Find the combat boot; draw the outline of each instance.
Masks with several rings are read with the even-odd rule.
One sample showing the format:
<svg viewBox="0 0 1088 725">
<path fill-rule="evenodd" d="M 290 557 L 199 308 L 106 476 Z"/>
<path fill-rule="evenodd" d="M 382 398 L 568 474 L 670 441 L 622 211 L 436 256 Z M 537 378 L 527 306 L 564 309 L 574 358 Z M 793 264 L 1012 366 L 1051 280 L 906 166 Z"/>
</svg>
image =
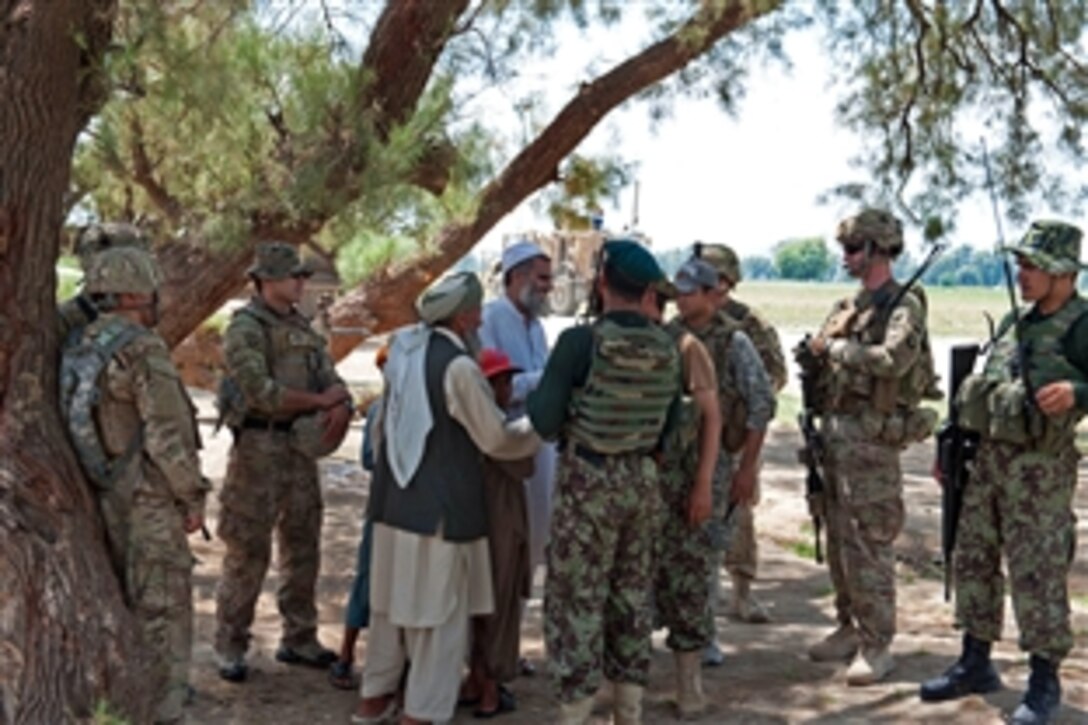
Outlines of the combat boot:
<svg viewBox="0 0 1088 725">
<path fill-rule="evenodd" d="M 874 684 L 884 679 L 894 669 L 894 660 L 887 645 L 864 645 L 858 652 L 847 671 L 847 684 L 853 686 L 866 686 Z"/>
<path fill-rule="evenodd" d="M 336 653 L 320 644 L 318 640 L 314 639 L 295 646 L 290 646 L 281 643 L 275 654 L 275 659 L 280 662 L 291 665 L 301 665 L 321 669 L 326 669 L 338 659 Z"/>
<path fill-rule="evenodd" d="M 751 579 L 745 576 L 733 574 L 732 579 L 732 600 L 730 612 L 730 616 L 738 621 L 754 624 L 768 623 L 772 620 L 761 603 L 752 595 L 750 589 Z"/>
<path fill-rule="evenodd" d="M 675 652 L 675 662 L 677 677 L 677 709 L 681 719 L 686 719 L 698 717 L 705 711 L 706 703 L 702 685 L 701 672 L 700 651 Z"/>
<path fill-rule="evenodd" d="M 248 674 L 248 668 L 244 656 L 240 654 L 224 655 L 216 653 L 217 668 L 219 677 L 224 680 L 229 682 L 238 683 L 244 682 L 247 678 Z"/>
<path fill-rule="evenodd" d="M 836 630 L 822 640 L 811 647 L 808 652 L 811 659 L 817 662 L 840 662 L 850 660 L 857 652 L 860 645 L 860 637 L 855 627 L 851 624 L 840 624 Z"/>
<path fill-rule="evenodd" d="M 560 703 L 560 725 L 583 725 L 588 722 L 595 701 L 593 697 L 588 697 L 568 703 Z"/>
<path fill-rule="evenodd" d="M 1061 706 L 1061 690 L 1057 665 L 1042 657 L 1032 654 L 1030 658 L 1031 671 L 1028 684 L 1028 689 L 1019 705 L 1012 715 L 1010 722 L 1016 725 L 1046 725 L 1057 714 Z"/>
<path fill-rule="evenodd" d="M 616 683 L 614 690 L 615 694 L 613 704 L 613 725 L 641 725 L 643 686 L 631 683 Z"/>
<path fill-rule="evenodd" d="M 960 659 L 939 676 L 926 681 L 921 685 L 919 693 L 922 701 L 929 702 L 938 702 L 961 698 L 970 694 L 985 694 L 1001 689 L 1002 682 L 991 661 L 991 643 L 978 639 L 965 632 L 963 639 L 963 650 Z"/>
</svg>

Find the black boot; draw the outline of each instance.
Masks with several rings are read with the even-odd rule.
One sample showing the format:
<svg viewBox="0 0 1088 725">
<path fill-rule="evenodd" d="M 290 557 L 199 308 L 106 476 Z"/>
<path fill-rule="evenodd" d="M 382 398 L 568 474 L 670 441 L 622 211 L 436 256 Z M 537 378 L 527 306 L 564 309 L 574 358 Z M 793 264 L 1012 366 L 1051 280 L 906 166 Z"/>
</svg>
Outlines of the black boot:
<svg viewBox="0 0 1088 725">
<path fill-rule="evenodd" d="M 1016 725 L 1043 725 L 1050 722 L 1060 709 L 1061 691 L 1057 665 L 1042 657 L 1032 654 L 1030 658 L 1031 672 L 1029 677 L 1028 688 L 1020 704 L 1014 712 L 1010 722 Z"/>
<path fill-rule="evenodd" d="M 938 702 L 960 698 L 970 694 L 980 694 L 993 692 L 1001 688 L 1002 683 L 991 661 L 991 643 L 977 639 L 965 632 L 963 640 L 963 651 L 960 659 L 940 676 L 924 682 L 920 688 L 920 699 L 926 702 Z"/>
</svg>

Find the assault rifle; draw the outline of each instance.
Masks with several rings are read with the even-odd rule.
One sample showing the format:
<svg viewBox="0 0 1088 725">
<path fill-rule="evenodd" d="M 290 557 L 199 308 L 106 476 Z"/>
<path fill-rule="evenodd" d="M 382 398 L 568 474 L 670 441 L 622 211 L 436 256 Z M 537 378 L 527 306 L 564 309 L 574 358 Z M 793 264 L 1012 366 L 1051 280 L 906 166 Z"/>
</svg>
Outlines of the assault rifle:
<svg viewBox="0 0 1088 725">
<path fill-rule="evenodd" d="M 800 376 L 802 393 L 802 410 L 798 417 L 799 427 L 805 444 L 799 456 L 806 467 L 806 497 L 814 529 L 815 559 L 817 563 L 824 563 L 821 545 L 821 531 L 826 509 L 824 501 L 825 485 L 821 469 L 824 464 L 824 447 L 822 438 L 816 428 L 815 421 L 816 414 L 815 374 L 811 367 L 802 363 Z M 798 347 L 802 355 L 807 351 L 811 336 L 806 335 Z"/>
<path fill-rule="evenodd" d="M 948 417 L 937 433 L 937 463 L 942 487 L 941 504 L 941 536 L 944 573 L 944 601 L 950 600 L 953 574 L 953 559 L 959 516 L 968 479 L 967 465 L 976 455 L 978 443 L 978 434 L 964 429 L 960 426 L 955 401 L 958 390 L 966 377 L 970 375 L 979 352 L 978 344 L 954 346 L 951 351 L 950 376 L 948 399 Z"/>
</svg>

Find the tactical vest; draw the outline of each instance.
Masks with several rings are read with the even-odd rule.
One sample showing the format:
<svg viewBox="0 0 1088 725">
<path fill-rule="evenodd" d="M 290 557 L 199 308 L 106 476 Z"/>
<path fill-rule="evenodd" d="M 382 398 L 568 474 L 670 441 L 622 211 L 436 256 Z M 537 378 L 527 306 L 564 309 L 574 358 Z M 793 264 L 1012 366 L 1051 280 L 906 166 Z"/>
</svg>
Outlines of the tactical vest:
<svg viewBox="0 0 1088 725">
<path fill-rule="evenodd" d="M 702 331 L 694 332 L 706 348 L 714 363 L 718 384 L 718 397 L 722 427 L 721 441 L 722 447 L 726 452 L 735 453 L 742 448 L 747 432 L 747 424 L 748 410 L 746 402 L 740 393 L 729 362 L 729 349 L 734 335 L 741 327 L 740 323 L 727 314 L 721 312 L 714 315 L 710 324 Z"/>
<path fill-rule="evenodd" d="M 278 383 L 288 388 L 320 393 L 320 383 L 318 379 L 324 340 L 317 332 L 288 318 L 281 318 L 252 302 L 235 312 L 235 316 L 246 315 L 257 321 L 264 332 L 264 353 L 270 375 Z M 220 382 L 216 403 L 219 413 L 217 427 L 224 424 L 235 429 L 249 413 L 243 394 L 237 382 L 227 373 Z"/>
<path fill-rule="evenodd" d="M 651 451 L 658 443 L 670 405 L 680 386 L 679 357 L 676 345 L 667 332 L 656 325 L 622 326 L 605 317 L 593 325 L 593 349 L 589 372 L 585 384 L 573 393 L 565 433 L 566 439 L 606 455 Z"/>
<path fill-rule="evenodd" d="M 1018 341 L 1011 315 L 1003 321 L 997 341 L 980 374 L 970 376 L 963 382 L 956 400 L 961 423 L 964 427 L 992 439 L 1031 447 L 1044 452 L 1056 452 L 1074 444 L 1076 425 L 1084 414 L 1075 408 L 1061 415 L 1051 416 L 1042 413 L 1030 398 L 1018 365 L 1026 361 L 1028 378 L 1033 392 L 1052 382 L 1063 380 L 1085 382 L 1086 374 L 1066 359 L 1062 343 L 1063 337 L 1088 309 L 1088 301 L 1076 296 L 1055 313 L 1037 322 L 1022 324 Z M 1018 354 L 1017 342 L 1024 353 Z"/>
<path fill-rule="evenodd" d="M 779 339 L 775 329 L 761 319 L 745 304 L 730 298 L 722 308 L 726 315 L 740 323 L 742 329 L 750 338 L 776 391 L 781 390 L 788 380 L 788 371 Z"/>
<path fill-rule="evenodd" d="M 106 452 L 97 423 L 97 413 L 101 399 L 102 376 L 106 367 L 115 356 L 139 336 L 146 333 L 146 329 L 119 317 L 113 319 L 94 335 L 80 334 L 76 331 L 72 332 L 62 351 L 60 371 L 60 400 L 62 417 L 82 468 L 93 485 L 103 491 L 111 489 L 127 465 L 143 446 L 142 427 L 133 437 L 119 456 L 111 458 Z"/>
</svg>

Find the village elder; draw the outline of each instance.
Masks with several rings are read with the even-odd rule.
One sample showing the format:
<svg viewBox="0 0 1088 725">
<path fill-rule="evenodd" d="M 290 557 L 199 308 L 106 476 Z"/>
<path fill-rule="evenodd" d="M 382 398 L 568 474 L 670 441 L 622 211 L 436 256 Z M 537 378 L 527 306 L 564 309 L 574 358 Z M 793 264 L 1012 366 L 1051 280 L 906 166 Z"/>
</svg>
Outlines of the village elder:
<svg viewBox="0 0 1088 725">
<path fill-rule="evenodd" d="M 352 721 L 365 724 L 389 721 L 396 713 L 398 689 L 406 660 L 411 662 L 404 695 L 404 723 L 440 721 L 452 718 L 457 703 L 461 661 L 467 649 L 469 617 L 492 612 L 493 604 L 481 454 L 508 461 L 533 455 L 540 441 L 525 419 L 507 423 L 472 355 L 476 350 L 483 288 L 474 274 L 460 273 L 445 277 L 423 293 L 415 304 L 422 323 L 399 330 L 393 337 L 385 374 L 387 387 L 379 447 L 368 515 L 374 522 L 368 654 L 360 701 Z"/>
</svg>

